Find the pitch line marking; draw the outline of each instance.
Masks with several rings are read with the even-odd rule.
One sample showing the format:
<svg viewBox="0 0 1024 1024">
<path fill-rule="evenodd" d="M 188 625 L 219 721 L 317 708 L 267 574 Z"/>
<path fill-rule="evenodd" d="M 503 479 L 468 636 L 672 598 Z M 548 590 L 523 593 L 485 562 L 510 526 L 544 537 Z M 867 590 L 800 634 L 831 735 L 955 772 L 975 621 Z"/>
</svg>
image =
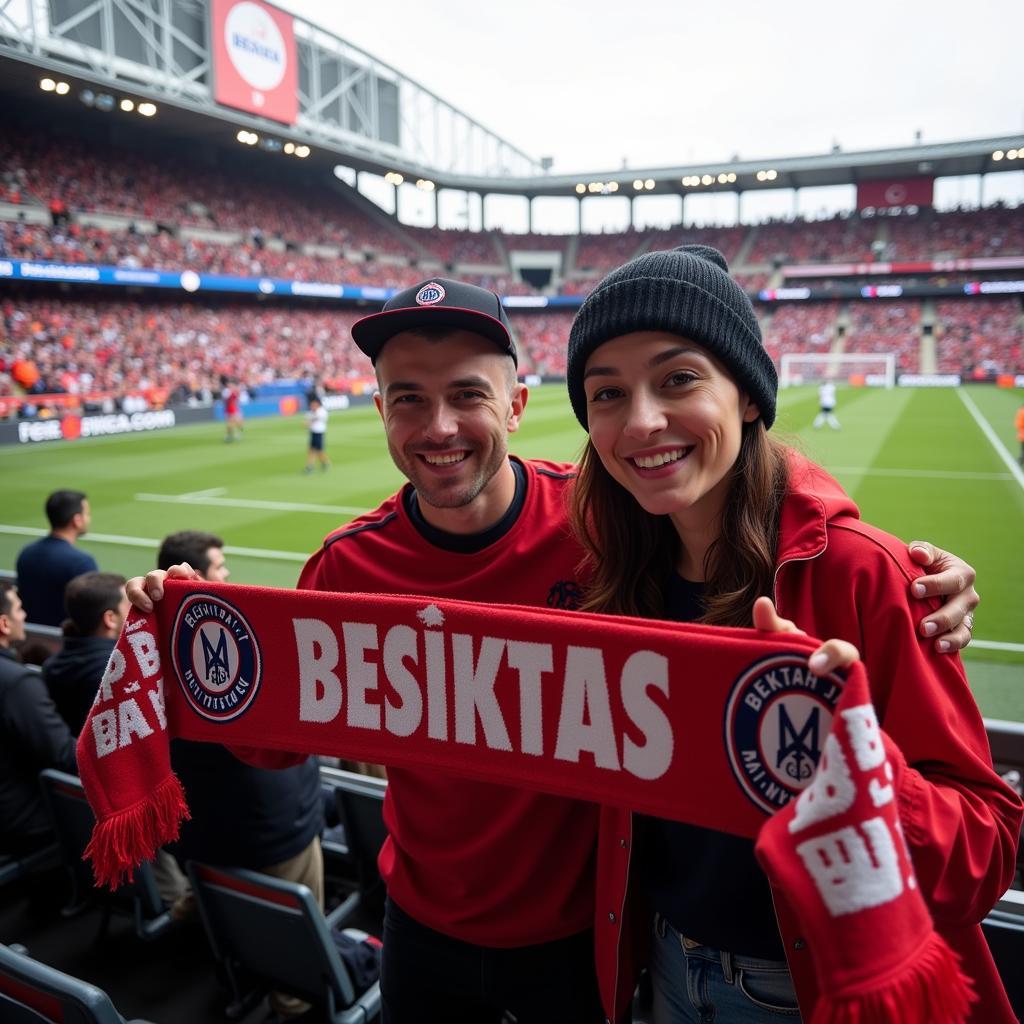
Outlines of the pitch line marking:
<svg viewBox="0 0 1024 1024">
<path fill-rule="evenodd" d="M 175 496 L 180 499 L 184 499 L 208 497 L 213 497 L 225 494 L 227 489 L 223 487 L 218 487 L 192 492 L 188 492 Z"/>
<path fill-rule="evenodd" d="M 204 496 L 200 494 L 170 495 L 147 493 L 136 493 L 133 498 L 138 501 L 170 504 L 175 503 L 181 504 L 283 511 L 303 511 L 316 513 L 357 515 L 368 510 L 364 507 L 340 506 L 288 502 L 254 499 L 228 498 L 213 496 Z"/>
<path fill-rule="evenodd" d="M 956 388 L 958 396 L 999 456 L 1009 469 L 1020 486 L 1024 490 L 1024 474 L 1020 467 L 970 397 L 963 388 Z"/>
<path fill-rule="evenodd" d="M 925 478 L 1005 481 L 1012 479 L 1009 473 L 991 473 L 967 471 L 957 471 L 901 469 L 835 466 L 827 466 L 828 472 L 875 476 L 910 477 Z"/>
<path fill-rule="evenodd" d="M 303 563 L 309 559 L 309 553 L 303 553 L 227 545 L 224 549 L 225 554 Z M 156 539 L 88 532 L 88 541 L 151 549 L 153 552 L 159 548 L 161 541 Z M 0 534 L 10 534 L 31 537 L 45 536 L 49 532 L 41 528 L 9 525 L 0 525 Z"/>
</svg>

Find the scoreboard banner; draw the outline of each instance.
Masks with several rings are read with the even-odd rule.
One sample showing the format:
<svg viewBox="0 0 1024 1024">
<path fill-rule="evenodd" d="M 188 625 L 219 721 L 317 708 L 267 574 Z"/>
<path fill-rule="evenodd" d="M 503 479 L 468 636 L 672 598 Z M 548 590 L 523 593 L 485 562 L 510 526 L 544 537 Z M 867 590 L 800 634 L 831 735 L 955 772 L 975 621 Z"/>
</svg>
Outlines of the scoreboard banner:
<svg viewBox="0 0 1024 1024">
<path fill-rule="evenodd" d="M 291 16 L 258 0 L 211 0 L 211 35 L 214 62 L 214 98 L 218 103 L 290 125 L 295 123 L 298 113 L 298 65 L 293 20 Z"/>
<path fill-rule="evenodd" d="M 888 179 L 859 182 L 857 186 L 857 210 L 868 208 L 882 208 L 916 206 L 920 207 L 933 205 L 934 179 L 930 177 L 914 177 L 910 178 Z"/>
</svg>

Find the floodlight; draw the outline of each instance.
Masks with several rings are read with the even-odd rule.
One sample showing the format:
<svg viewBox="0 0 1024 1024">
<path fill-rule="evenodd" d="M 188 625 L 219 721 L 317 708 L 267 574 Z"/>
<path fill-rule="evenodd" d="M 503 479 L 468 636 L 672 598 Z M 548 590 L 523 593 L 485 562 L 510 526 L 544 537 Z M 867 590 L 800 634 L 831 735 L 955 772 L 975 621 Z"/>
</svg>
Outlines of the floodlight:
<svg viewBox="0 0 1024 1024">
<path fill-rule="evenodd" d="M 56 89 L 56 84 L 52 78 L 44 78 L 40 81 L 39 86 L 42 91 L 51 92 Z"/>
<path fill-rule="evenodd" d="M 132 112 L 135 106 L 134 101 L 129 98 L 123 98 L 119 105 L 121 110 L 125 112 Z"/>
<path fill-rule="evenodd" d="M 644 183 L 641 179 L 636 179 L 633 183 L 633 188 L 638 191 L 644 188 Z"/>
<path fill-rule="evenodd" d="M 1019 154 L 1018 150 L 1012 149 L 1006 153 L 1008 159 L 1012 160 L 1017 159 Z"/>
<path fill-rule="evenodd" d="M 655 187 L 655 181 L 652 179 L 647 179 L 644 183 L 645 189 L 649 190 L 653 190 Z"/>
<path fill-rule="evenodd" d="M 296 147 L 295 151 L 295 155 L 300 158 L 306 158 L 310 153 L 310 147 L 306 145 L 301 145 Z"/>
<path fill-rule="evenodd" d="M 285 143 L 283 149 L 286 154 L 293 154 L 296 147 L 293 142 L 290 141 Z"/>
<path fill-rule="evenodd" d="M 62 81 L 58 81 L 55 86 L 55 90 L 58 95 L 66 95 L 70 90 L 70 85 L 66 82 Z"/>
<path fill-rule="evenodd" d="M 1002 150 L 998 150 L 992 153 L 992 157 L 993 161 L 1001 161 L 1004 157 L 1004 153 Z"/>
<path fill-rule="evenodd" d="M 145 117 L 151 117 L 155 115 L 157 111 L 157 108 L 155 104 L 151 102 L 144 102 L 139 104 L 137 109 L 139 114 Z"/>
<path fill-rule="evenodd" d="M 706 186 L 707 185 L 711 185 L 715 179 L 709 174 L 704 174 L 701 179 L 701 183 Z"/>
</svg>

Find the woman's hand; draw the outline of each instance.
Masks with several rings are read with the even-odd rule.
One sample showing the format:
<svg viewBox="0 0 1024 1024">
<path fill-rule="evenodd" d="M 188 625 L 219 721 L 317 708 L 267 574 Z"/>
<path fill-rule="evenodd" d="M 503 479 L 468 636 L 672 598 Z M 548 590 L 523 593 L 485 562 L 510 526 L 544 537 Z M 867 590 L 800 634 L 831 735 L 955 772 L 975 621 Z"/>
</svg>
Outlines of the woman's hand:
<svg viewBox="0 0 1024 1024">
<path fill-rule="evenodd" d="M 839 639 L 829 639 L 813 652 L 808 659 L 808 667 L 819 676 L 836 669 L 846 668 L 859 659 L 859 652 L 853 644 Z M 801 630 L 791 620 L 780 617 L 772 601 L 769 597 L 760 597 L 755 602 L 753 609 L 753 618 L 754 628 L 766 632 L 797 633 L 805 635 L 805 631 Z"/>
</svg>

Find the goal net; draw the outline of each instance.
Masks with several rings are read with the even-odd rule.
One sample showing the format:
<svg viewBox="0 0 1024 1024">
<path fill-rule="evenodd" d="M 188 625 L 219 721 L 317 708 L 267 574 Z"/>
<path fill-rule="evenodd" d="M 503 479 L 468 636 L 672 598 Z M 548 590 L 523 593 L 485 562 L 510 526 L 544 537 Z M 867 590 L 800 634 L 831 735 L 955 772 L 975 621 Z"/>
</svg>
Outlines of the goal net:
<svg viewBox="0 0 1024 1024">
<path fill-rule="evenodd" d="M 780 387 L 820 383 L 825 380 L 858 386 L 873 386 L 891 388 L 895 386 L 895 353 L 787 353 L 781 356 L 780 371 Z"/>
</svg>

